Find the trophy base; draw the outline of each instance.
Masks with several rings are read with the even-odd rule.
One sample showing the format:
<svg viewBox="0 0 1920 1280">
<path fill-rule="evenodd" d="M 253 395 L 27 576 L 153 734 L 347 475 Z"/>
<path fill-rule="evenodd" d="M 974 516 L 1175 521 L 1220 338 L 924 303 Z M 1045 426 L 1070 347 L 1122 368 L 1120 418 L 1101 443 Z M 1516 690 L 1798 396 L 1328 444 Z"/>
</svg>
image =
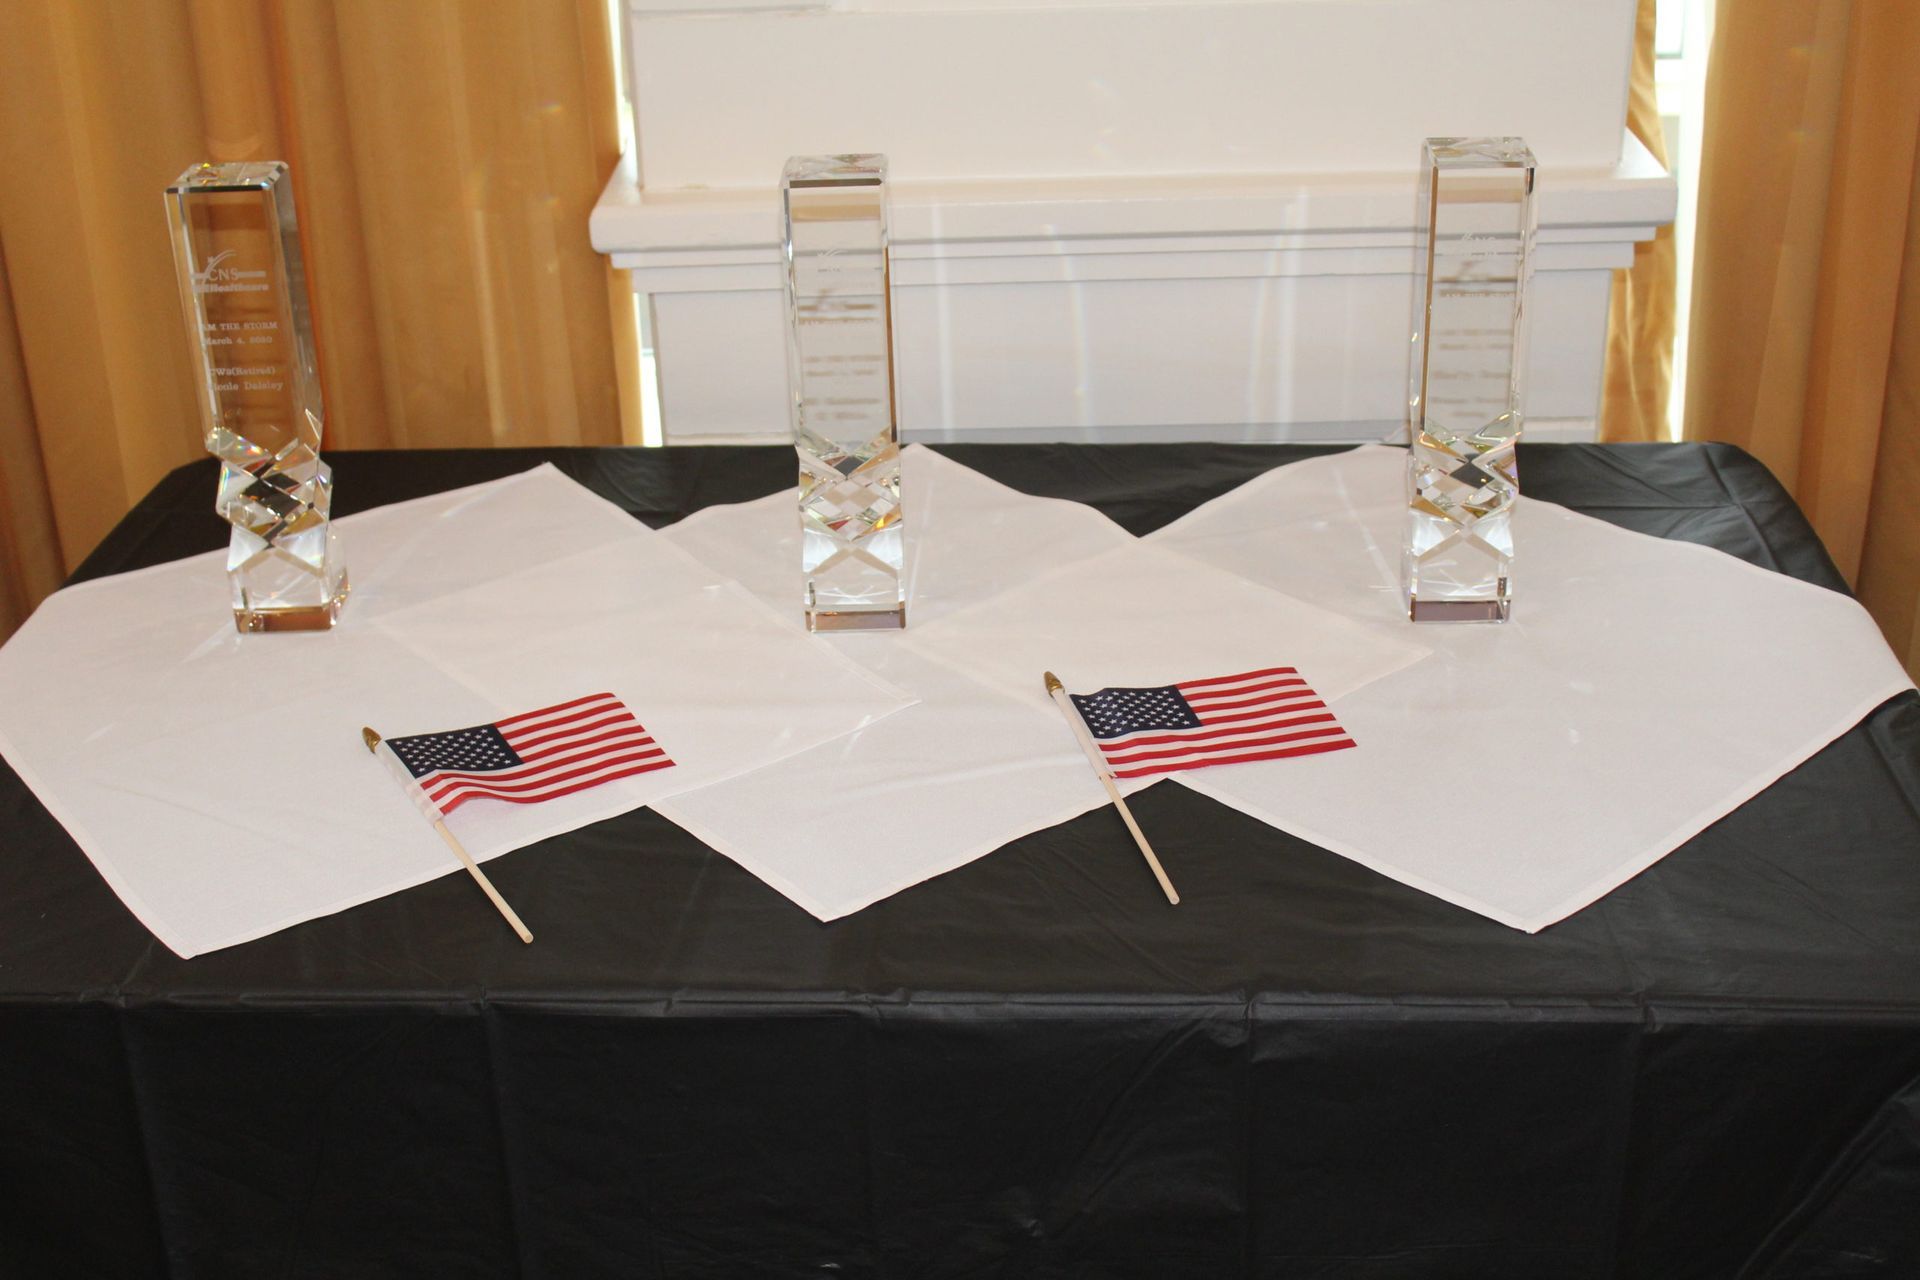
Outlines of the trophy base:
<svg viewBox="0 0 1920 1280">
<path fill-rule="evenodd" d="M 234 613 L 236 630 L 243 634 L 326 631 L 335 625 L 349 595 L 350 585 L 347 575 L 343 570 L 336 593 L 327 601 L 309 605 L 256 607 L 235 606 Z"/>
<path fill-rule="evenodd" d="M 1511 598 L 1471 600 L 1421 600 L 1413 597 L 1409 602 L 1408 614 L 1410 621 L 1417 623 L 1436 622 L 1465 623 L 1502 623 L 1510 620 Z"/>
<path fill-rule="evenodd" d="M 906 628 L 906 610 L 903 604 L 894 609 L 874 610 L 808 611 L 806 615 L 808 632 L 824 632 L 898 630 Z"/>
</svg>

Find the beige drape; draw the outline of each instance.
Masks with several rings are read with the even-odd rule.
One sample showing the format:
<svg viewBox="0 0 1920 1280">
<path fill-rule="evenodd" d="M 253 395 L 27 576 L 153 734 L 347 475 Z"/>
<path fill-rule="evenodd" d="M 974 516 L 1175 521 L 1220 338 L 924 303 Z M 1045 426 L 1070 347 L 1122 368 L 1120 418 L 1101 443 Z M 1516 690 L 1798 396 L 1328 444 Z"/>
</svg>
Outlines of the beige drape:
<svg viewBox="0 0 1920 1280">
<path fill-rule="evenodd" d="M 330 448 L 638 442 L 637 348 L 630 292 L 587 243 L 587 216 L 620 148 L 605 0 L 127 0 L 6 0 L 0 10 L 0 346 L 0 635 L 4 635 L 164 472 L 201 452 L 160 191 L 199 159 L 285 158 L 292 166 L 314 306 Z"/>
<path fill-rule="evenodd" d="M 1649 441 L 1669 439 L 1668 408 L 1675 342 L 1677 261 L 1673 225 L 1660 227 L 1652 240 L 1637 244 L 1632 268 L 1616 271 L 1611 296 L 1599 436 L 1604 441 Z M 1654 77 L 1656 0 L 1639 0 L 1626 126 L 1664 166 L 1668 161 L 1659 115 Z"/>
<path fill-rule="evenodd" d="M 1897 0 L 1720 0 L 1709 72 L 1687 394 L 1686 437 L 1735 442 L 1759 456 L 1793 493 L 1911 671 L 1920 672 L 1920 324 L 1920 164 L 1920 5 Z"/>
</svg>

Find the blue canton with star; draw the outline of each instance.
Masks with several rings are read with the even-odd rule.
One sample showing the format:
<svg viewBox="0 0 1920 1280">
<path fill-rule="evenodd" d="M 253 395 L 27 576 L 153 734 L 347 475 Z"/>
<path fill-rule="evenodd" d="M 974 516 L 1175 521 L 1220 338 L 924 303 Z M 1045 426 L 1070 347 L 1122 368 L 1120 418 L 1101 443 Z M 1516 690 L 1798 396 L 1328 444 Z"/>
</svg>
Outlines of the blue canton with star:
<svg viewBox="0 0 1920 1280">
<path fill-rule="evenodd" d="M 1109 739 L 1144 730 L 1169 730 L 1199 728 L 1203 723 L 1174 686 L 1154 688 L 1108 688 L 1090 695 L 1068 694 L 1096 739 Z"/>
<path fill-rule="evenodd" d="M 459 730 L 387 739 L 388 743 L 415 779 L 440 770 L 471 771 L 492 771 L 514 767 L 524 763 L 493 724 Z"/>
</svg>

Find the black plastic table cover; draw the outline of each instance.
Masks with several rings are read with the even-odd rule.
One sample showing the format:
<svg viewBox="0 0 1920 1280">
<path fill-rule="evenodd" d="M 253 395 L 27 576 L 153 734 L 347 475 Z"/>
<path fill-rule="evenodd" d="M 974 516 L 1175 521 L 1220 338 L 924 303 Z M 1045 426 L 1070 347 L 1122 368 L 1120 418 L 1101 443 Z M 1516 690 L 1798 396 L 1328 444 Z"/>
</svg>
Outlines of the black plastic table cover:
<svg viewBox="0 0 1920 1280">
<path fill-rule="evenodd" d="M 668 822 L 644 809 L 502 857 L 490 873 L 539 935 L 523 947 L 462 875 L 186 962 L 150 938 L 11 770 L 0 771 L 0 1273 L 8 1277 L 1255 1277 L 1920 1276 L 1920 707 L 1908 693 L 1599 904 L 1531 937 L 1414 891 L 1165 781 L 1133 802 L 1185 897 L 1168 907 L 1111 809 L 1091 813 L 827 926 Z M 1725 446 L 1526 446 L 1526 491 L 1648 534 L 1694 541 L 1837 590 L 1843 582 L 1788 497 L 1753 459 Z M 792 483 L 790 450 L 712 449 L 335 453 L 340 514 L 552 463 L 652 526 Z M 1141 534 L 1271 468 L 1323 450 L 1277 446 L 979 446 L 943 452 L 1024 491 L 1086 501 Z M 210 461 L 174 472 L 118 526 L 78 576 L 126 570 L 222 545 Z M 1498 739 L 1478 766 L 1383 782 L 1379 804 L 1432 804 L 1438 840 L 1502 819 Z M 840 838 L 885 843 L 914 813 L 849 807 Z M 235 759 L 235 802 L 263 806 L 300 780 L 254 777 Z"/>
</svg>

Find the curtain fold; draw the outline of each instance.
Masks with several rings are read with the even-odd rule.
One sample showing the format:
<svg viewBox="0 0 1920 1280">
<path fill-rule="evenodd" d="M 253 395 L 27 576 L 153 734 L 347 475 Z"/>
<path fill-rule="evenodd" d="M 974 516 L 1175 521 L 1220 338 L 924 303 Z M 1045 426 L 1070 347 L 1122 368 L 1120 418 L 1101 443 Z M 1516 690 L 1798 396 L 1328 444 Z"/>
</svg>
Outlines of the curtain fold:
<svg viewBox="0 0 1920 1280">
<path fill-rule="evenodd" d="M 1656 441 L 1669 439 L 1668 405 L 1672 382 L 1676 321 L 1677 254 L 1672 223 L 1659 227 L 1653 239 L 1636 244 L 1632 268 L 1615 271 L 1611 294 L 1599 432 L 1602 441 Z M 1655 76 L 1656 0 L 1639 0 L 1629 91 L 1627 128 L 1664 167 L 1669 163 L 1658 109 Z"/>
<path fill-rule="evenodd" d="M 482 5 L 446 0 L 158 0 L 119 6 L 76 0 L 13 0 L 0 7 L 0 162 L 14 179 L 0 186 L 0 449 L 2 635 L 50 588 L 45 565 L 72 568 L 164 471 L 202 452 L 160 191 L 194 161 L 286 158 L 293 169 L 327 410 L 326 447 L 639 443 L 637 343 L 630 291 L 587 241 L 587 215 L 618 158 L 619 134 L 608 11 L 602 0 L 534 0 Z"/>
<path fill-rule="evenodd" d="M 57 587 L 64 573 L 42 453 L 34 429 L 35 417 L 9 291 L 4 255 L 0 255 L 0 556 L 0 638 L 10 633 L 31 611 L 37 601 Z"/>
<path fill-rule="evenodd" d="M 1920 602 L 1920 516 L 1905 482 L 1915 479 L 1915 375 L 1920 372 L 1920 241 L 1916 241 L 1916 145 L 1920 145 L 1920 5 L 1833 0 L 1757 5 L 1720 0 L 1709 72 L 1694 284 L 1686 437 L 1730 441 L 1755 453 L 1788 486 L 1910 670 L 1920 671 L 1916 613 Z"/>
<path fill-rule="evenodd" d="M 1910 672 L 1920 679 L 1920 517 L 1915 511 L 1920 490 L 1920 157 L 1916 156 L 1909 195 L 1908 217 L 1885 387 L 1880 439 L 1867 508 L 1871 516 L 1863 543 L 1857 586 L 1861 596 Z"/>
</svg>

